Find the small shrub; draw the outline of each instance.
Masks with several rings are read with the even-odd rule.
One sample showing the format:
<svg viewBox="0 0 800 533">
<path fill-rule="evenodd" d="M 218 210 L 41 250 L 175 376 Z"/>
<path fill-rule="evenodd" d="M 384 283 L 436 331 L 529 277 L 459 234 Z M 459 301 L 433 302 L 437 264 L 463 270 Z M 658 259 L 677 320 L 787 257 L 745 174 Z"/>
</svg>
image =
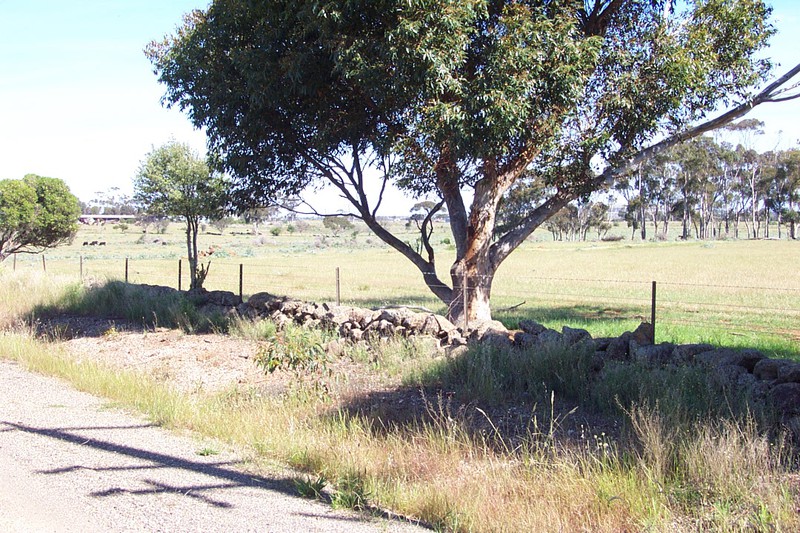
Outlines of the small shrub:
<svg viewBox="0 0 800 533">
<path fill-rule="evenodd" d="M 328 367 L 327 355 L 323 346 L 325 339 L 325 333 L 317 329 L 310 329 L 291 325 L 287 325 L 283 330 L 277 331 L 260 348 L 255 358 L 256 364 L 269 374 L 279 370 L 287 370 L 292 372 L 297 383 L 301 385 L 307 385 L 321 398 L 327 397 L 330 391 L 329 380 L 333 374 L 332 370 Z"/>
<path fill-rule="evenodd" d="M 280 235 L 282 231 L 281 227 L 277 226 L 270 229 L 270 233 L 271 235 L 276 237 Z"/>
<path fill-rule="evenodd" d="M 624 240 L 624 236 L 618 235 L 606 235 L 601 238 L 601 241 L 606 242 L 618 242 Z"/>
</svg>

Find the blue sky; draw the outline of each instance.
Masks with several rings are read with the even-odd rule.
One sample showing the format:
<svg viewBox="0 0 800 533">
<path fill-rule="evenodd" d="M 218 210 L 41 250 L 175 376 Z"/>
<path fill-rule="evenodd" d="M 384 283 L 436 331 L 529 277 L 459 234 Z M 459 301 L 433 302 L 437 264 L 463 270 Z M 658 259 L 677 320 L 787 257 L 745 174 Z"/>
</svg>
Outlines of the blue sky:
<svg viewBox="0 0 800 533">
<path fill-rule="evenodd" d="M 19 178 L 30 172 L 64 179 L 76 195 L 87 201 L 96 193 L 116 186 L 129 193 L 132 179 L 141 160 L 150 149 L 173 138 L 190 144 L 203 152 L 205 135 L 193 129 L 187 118 L 176 109 L 168 110 L 160 105 L 163 91 L 142 51 L 148 42 L 173 31 L 186 11 L 207 6 L 208 2 L 193 0 L 0 0 L 0 174 L 0 178 Z M 800 3 L 795 0 L 773 0 L 775 26 L 780 30 L 773 40 L 769 55 L 781 65 L 774 72 L 780 74 L 800 61 Z M 793 147 L 800 139 L 800 100 L 787 103 L 763 106 L 750 115 L 767 122 L 767 131 L 757 142 L 760 149 Z"/>
</svg>

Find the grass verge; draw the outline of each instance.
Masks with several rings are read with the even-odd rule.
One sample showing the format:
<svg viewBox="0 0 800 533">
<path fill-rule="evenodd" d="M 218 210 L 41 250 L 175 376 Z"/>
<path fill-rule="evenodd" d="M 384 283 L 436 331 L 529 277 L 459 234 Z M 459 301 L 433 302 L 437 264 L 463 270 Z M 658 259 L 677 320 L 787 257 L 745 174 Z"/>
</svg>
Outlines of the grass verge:
<svg viewBox="0 0 800 533">
<path fill-rule="evenodd" d="M 400 426 L 375 427 L 376 422 L 317 400 L 300 400 L 298 396 L 263 397 L 248 391 L 233 391 L 209 397 L 192 398 L 140 375 L 113 370 L 90 361 L 78 361 L 26 333 L 3 333 L 3 356 L 36 371 L 65 378 L 79 388 L 140 411 L 161 425 L 190 429 L 289 464 L 320 480 L 332 480 L 334 504 L 362 509 L 372 504 L 420 519 L 447 531 L 666 530 L 795 530 L 800 524 L 795 510 L 797 493 L 787 478 L 787 449 L 782 442 L 767 439 L 752 420 L 698 419 L 684 427 L 676 426 L 655 407 L 635 406 L 627 413 L 636 437 L 627 443 L 604 435 L 586 435 L 564 441 L 555 438 L 557 427 L 543 437 L 532 433 L 513 447 L 499 445 L 496 435 L 473 432 L 467 419 L 432 406 L 429 417 Z"/>
</svg>

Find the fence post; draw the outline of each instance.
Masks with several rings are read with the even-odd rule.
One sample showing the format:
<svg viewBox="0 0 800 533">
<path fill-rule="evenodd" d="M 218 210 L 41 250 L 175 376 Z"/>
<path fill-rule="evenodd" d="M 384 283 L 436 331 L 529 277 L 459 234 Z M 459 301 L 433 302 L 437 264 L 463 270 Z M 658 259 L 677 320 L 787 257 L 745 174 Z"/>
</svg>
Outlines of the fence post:
<svg viewBox="0 0 800 533">
<path fill-rule="evenodd" d="M 340 268 L 336 266 L 336 305 L 339 306 L 341 305 L 340 281 Z"/>
<path fill-rule="evenodd" d="M 13 259 L 13 270 L 16 271 L 17 254 L 15 252 Z"/>
<path fill-rule="evenodd" d="M 178 264 L 178 290 L 180 293 L 181 289 L 182 267 L 182 259 L 179 259 Z"/>
<path fill-rule="evenodd" d="M 79 257 L 80 273 L 80 277 L 81 281 L 82 281 L 84 277 L 83 262 L 83 258 L 82 253 Z"/>
<path fill-rule="evenodd" d="M 42 255 L 42 260 L 43 270 L 46 274 L 46 260 L 44 255 Z"/>
<path fill-rule="evenodd" d="M 240 301 L 243 300 L 243 264 L 240 263 L 239 268 L 239 293 Z"/>
<path fill-rule="evenodd" d="M 467 281 L 467 275 L 466 268 L 463 275 L 462 286 L 463 303 L 464 325 L 464 329 L 465 335 L 469 328 L 468 307 L 468 296 L 467 292 L 468 288 Z"/>
<path fill-rule="evenodd" d="M 652 341 L 654 345 L 656 341 L 656 285 L 657 287 L 656 281 L 652 281 L 651 304 L 651 315 L 652 337 L 653 335 Z"/>
<path fill-rule="evenodd" d="M 129 280 L 129 258 L 126 257 L 125 260 L 125 283 L 127 284 Z"/>
</svg>

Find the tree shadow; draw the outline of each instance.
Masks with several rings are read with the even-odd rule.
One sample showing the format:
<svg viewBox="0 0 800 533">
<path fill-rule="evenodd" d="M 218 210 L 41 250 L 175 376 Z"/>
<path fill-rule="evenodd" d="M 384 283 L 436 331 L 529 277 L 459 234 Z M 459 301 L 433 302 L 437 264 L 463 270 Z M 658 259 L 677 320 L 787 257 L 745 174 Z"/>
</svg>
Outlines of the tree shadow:
<svg viewBox="0 0 800 533">
<path fill-rule="evenodd" d="M 92 493 L 94 497 L 107 497 L 125 493 L 137 495 L 145 495 L 172 492 L 204 501 L 215 507 L 232 508 L 231 504 L 203 496 L 201 492 L 216 489 L 227 489 L 239 487 L 252 487 L 297 497 L 297 492 L 291 480 L 271 478 L 241 472 L 231 467 L 235 463 L 227 462 L 207 462 L 195 461 L 159 452 L 101 439 L 91 438 L 73 432 L 75 428 L 41 428 L 3 420 L 4 431 L 19 431 L 53 439 L 88 448 L 151 463 L 146 465 L 131 465 L 103 468 L 90 468 L 99 471 L 124 471 L 148 469 L 178 469 L 193 472 L 224 481 L 220 483 L 195 484 L 187 486 L 174 486 L 152 480 L 144 480 L 151 488 L 131 490 L 118 487 Z M 88 468 L 80 464 L 66 467 L 36 472 L 45 475 L 62 475 Z M 102 428 L 103 429 L 135 429 L 143 426 Z"/>
</svg>

